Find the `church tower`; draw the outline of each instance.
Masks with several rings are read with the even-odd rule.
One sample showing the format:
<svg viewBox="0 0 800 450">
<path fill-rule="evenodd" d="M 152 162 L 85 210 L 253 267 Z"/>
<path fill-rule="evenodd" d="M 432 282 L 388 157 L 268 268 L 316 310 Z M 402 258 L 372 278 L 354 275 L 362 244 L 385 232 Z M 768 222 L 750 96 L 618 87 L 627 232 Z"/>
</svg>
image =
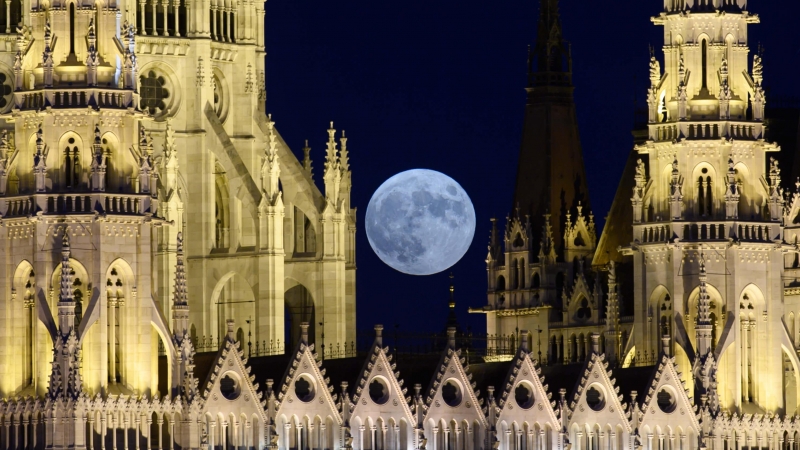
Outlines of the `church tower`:
<svg viewBox="0 0 800 450">
<path fill-rule="evenodd" d="M 558 0 L 540 0 L 540 6 L 537 36 L 535 46 L 529 50 L 527 95 L 513 206 L 523 216 L 530 216 L 533 230 L 542 230 L 545 214 L 549 214 L 549 224 L 552 229 L 558 260 L 565 261 L 564 251 L 566 246 L 565 234 L 569 215 L 576 216 L 578 205 L 588 212 L 590 208 L 583 158 L 573 96 L 571 46 L 563 38 L 558 6 Z M 534 242 L 534 252 L 539 252 L 539 242 Z"/>
<path fill-rule="evenodd" d="M 488 334 L 518 337 L 521 329 L 538 330 L 547 334 L 550 320 L 578 326 L 596 326 L 600 324 L 603 307 L 599 291 L 585 271 L 590 264 L 597 242 L 594 218 L 590 210 L 573 97 L 572 66 L 569 44 L 563 39 L 557 0 L 541 0 L 536 45 L 528 54 L 528 80 L 523 133 L 520 150 L 513 212 L 506 220 L 504 231 L 501 235 L 493 219 L 487 262 L 488 305 L 473 312 L 486 314 Z M 558 349 L 546 353 L 552 361 L 569 361 L 590 353 L 588 334 L 564 337 Z"/>
<path fill-rule="evenodd" d="M 633 243 L 622 252 L 633 257 L 635 312 L 633 334 L 623 351 L 626 363 L 645 364 L 659 353 L 663 334 L 671 336 L 671 345 L 688 384 L 693 383 L 691 372 L 701 381 L 694 392 L 708 397 L 709 404 L 726 411 L 792 413 L 797 403 L 796 381 L 786 384 L 783 374 L 795 372 L 798 364 L 793 335 L 784 324 L 796 300 L 784 297 L 784 254 L 795 249 L 784 244 L 784 225 L 793 223 L 786 214 L 779 167 L 770 154 L 780 149 L 765 139 L 763 72 L 760 54 L 751 55 L 747 29 L 760 21 L 758 16 L 748 13 L 745 0 L 664 0 L 664 11 L 651 20 L 664 29 L 663 62 L 654 54 L 651 58 L 648 96 L 649 118 L 647 142 L 635 148 L 639 155 L 631 198 L 633 213 Z"/>
<path fill-rule="evenodd" d="M 280 354 L 293 348 L 302 322 L 311 322 L 309 343 L 324 335 L 329 348 L 345 347 L 355 340 L 355 209 L 350 206 L 351 162 L 344 132 L 321 128 L 315 140 L 327 146 L 324 185 L 315 186 L 310 166 L 299 163 L 265 111 L 264 3 L 250 1 L 114 0 L 103 2 L 64 0 L 10 0 L 0 15 L 0 205 L 0 250 L 5 262 L 0 270 L 0 397 L 60 395 L 68 382 L 71 399 L 123 395 L 148 398 L 178 394 L 186 371 L 186 350 L 217 351 L 228 334 L 227 319 L 239 325 L 232 331 L 253 356 Z M 159 356 L 168 358 L 174 364 L 159 365 Z M 185 300 L 187 290 L 193 297 L 191 310 Z"/>
</svg>

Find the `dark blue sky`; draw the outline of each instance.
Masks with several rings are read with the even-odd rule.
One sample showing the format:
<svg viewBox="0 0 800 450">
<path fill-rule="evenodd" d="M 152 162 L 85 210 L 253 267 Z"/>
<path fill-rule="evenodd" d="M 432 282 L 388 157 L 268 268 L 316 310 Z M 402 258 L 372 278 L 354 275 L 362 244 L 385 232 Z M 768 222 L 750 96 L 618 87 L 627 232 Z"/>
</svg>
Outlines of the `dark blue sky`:
<svg viewBox="0 0 800 450">
<path fill-rule="evenodd" d="M 358 207 L 357 276 L 358 329 L 370 330 L 375 322 L 404 330 L 439 331 L 446 321 L 449 280 L 446 273 L 425 277 L 414 277 L 394 271 L 376 258 L 366 238 L 362 220 L 371 195 L 380 184 L 395 173 L 413 168 L 429 168 L 448 174 L 464 187 L 474 203 L 478 224 L 470 252 L 453 268 L 460 322 L 478 332 L 486 329 L 483 315 L 466 315 L 467 306 L 480 307 L 486 303 L 486 277 L 485 258 L 491 217 L 505 218 L 511 208 L 523 114 L 527 44 L 534 44 L 539 0 L 435 0 L 373 1 L 269 0 L 267 4 L 267 107 L 286 141 L 301 157 L 303 140 L 309 139 L 318 184 L 321 180 L 327 124 L 333 119 L 336 128 L 347 132 L 353 176 L 352 204 Z M 597 220 L 602 223 L 613 198 L 625 159 L 631 148 L 635 98 L 642 102 L 648 73 L 648 45 L 662 46 L 662 30 L 648 20 L 662 10 L 662 0 L 587 1 L 562 0 L 560 8 L 565 38 L 573 44 L 575 97 L 592 204 Z M 765 47 L 765 84 L 773 95 L 798 96 L 796 66 L 800 57 L 800 34 L 796 18 L 800 16 L 800 1 L 752 0 L 748 9 L 762 17 L 762 24 L 751 26 L 751 51 L 761 42 Z"/>
</svg>

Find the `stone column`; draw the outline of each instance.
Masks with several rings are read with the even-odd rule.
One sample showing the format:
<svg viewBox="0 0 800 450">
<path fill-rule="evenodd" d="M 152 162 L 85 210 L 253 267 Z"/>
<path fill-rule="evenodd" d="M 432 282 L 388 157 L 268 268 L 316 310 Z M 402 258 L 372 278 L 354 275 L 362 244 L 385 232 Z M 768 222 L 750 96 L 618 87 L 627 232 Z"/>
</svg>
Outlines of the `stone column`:
<svg viewBox="0 0 800 450">
<path fill-rule="evenodd" d="M 105 450 L 105 444 L 107 432 L 107 417 L 105 412 L 103 412 L 101 418 L 101 450 Z"/>
<path fill-rule="evenodd" d="M 158 35 L 157 28 L 157 11 L 158 1 L 160 0 L 150 0 L 152 3 L 152 10 L 151 14 L 152 20 L 152 29 L 150 34 L 156 36 Z"/>
<path fill-rule="evenodd" d="M 173 0 L 174 20 L 175 37 L 179 37 L 181 36 L 180 31 L 180 23 L 179 19 L 180 7 L 180 0 Z"/>
<path fill-rule="evenodd" d="M 158 442 L 156 448 L 159 450 L 163 449 L 162 448 L 163 442 L 163 425 L 164 421 L 163 416 L 163 415 L 159 416 L 157 421 L 158 427 Z"/>
</svg>

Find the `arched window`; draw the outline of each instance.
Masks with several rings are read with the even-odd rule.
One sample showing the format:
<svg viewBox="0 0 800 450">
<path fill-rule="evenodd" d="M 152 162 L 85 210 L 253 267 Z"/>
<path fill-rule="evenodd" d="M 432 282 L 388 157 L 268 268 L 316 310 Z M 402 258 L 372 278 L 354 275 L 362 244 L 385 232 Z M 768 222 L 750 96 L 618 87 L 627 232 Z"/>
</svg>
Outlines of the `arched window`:
<svg viewBox="0 0 800 450">
<path fill-rule="evenodd" d="M 505 291 L 506 287 L 506 284 L 504 276 L 502 276 L 502 275 L 498 277 L 496 285 L 496 291 Z"/>
<path fill-rule="evenodd" d="M 525 265 L 525 259 L 521 258 L 519 262 L 519 288 L 524 289 L 525 287 L 526 274 Z"/>
<path fill-rule="evenodd" d="M 68 144 L 64 150 L 65 184 L 66 188 L 74 188 L 78 186 L 80 182 L 80 152 L 78 147 L 75 143 L 75 138 L 69 137 Z"/>
<path fill-rule="evenodd" d="M 35 307 L 36 279 L 34 271 L 30 270 L 27 275 L 23 280 L 25 284 L 22 292 L 23 296 L 23 307 L 25 311 L 25 341 L 23 352 L 23 361 L 21 361 L 23 369 L 23 385 L 28 386 L 33 384 L 34 372 L 34 361 L 36 352 L 34 341 L 37 318 Z"/>
<path fill-rule="evenodd" d="M 532 282 L 532 288 L 537 289 L 540 287 L 540 282 L 541 284 L 539 272 L 538 274 L 538 272 L 534 274 Z"/>
<path fill-rule="evenodd" d="M 109 381 L 113 384 L 123 381 L 121 376 L 122 372 L 122 354 L 120 351 L 120 339 L 122 335 L 120 325 L 123 321 L 120 317 L 125 304 L 125 298 L 124 283 L 120 273 L 116 267 L 112 267 L 106 282 L 106 287 L 108 327 L 108 367 Z"/>
<path fill-rule="evenodd" d="M 713 213 L 713 190 L 712 179 L 707 168 L 703 168 L 697 179 L 697 196 L 698 214 L 701 216 L 711 216 Z"/>
<path fill-rule="evenodd" d="M 518 261 L 515 257 L 512 262 L 512 265 L 510 273 L 510 282 L 511 280 L 510 287 L 512 289 L 518 289 L 518 281 L 519 277 L 518 268 Z"/>
<path fill-rule="evenodd" d="M 564 289 L 565 281 L 565 276 L 563 272 L 559 272 L 556 276 L 556 298 L 555 305 L 561 305 L 561 300 Z"/>
</svg>

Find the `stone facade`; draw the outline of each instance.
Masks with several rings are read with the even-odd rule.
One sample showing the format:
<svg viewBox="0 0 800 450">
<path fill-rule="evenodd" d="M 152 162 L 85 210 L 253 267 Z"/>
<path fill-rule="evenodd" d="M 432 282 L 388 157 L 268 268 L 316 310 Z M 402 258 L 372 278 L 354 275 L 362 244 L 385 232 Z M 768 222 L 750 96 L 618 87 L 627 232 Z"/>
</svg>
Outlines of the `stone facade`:
<svg viewBox="0 0 800 450">
<path fill-rule="evenodd" d="M 635 146 L 636 156 L 625 175 L 632 177 L 632 187 L 619 191 L 598 247 L 592 216 L 574 205 L 551 203 L 538 230 L 524 208 L 508 219 L 502 236 L 494 225 L 487 258 L 488 280 L 488 305 L 472 312 L 486 314 L 488 332 L 520 341 L 522 329 L 534 331 L 525 344 L 535 347 L 542 363 L 567 365 L 593 359 L 591 348 L 594 335 L 607 362 L 622 369 L 657 365 L 661 374 L 665 354 L 670 356 L 691 401 L 686 410 L 697 408 L 701 439 L 688 445 L 715 448 L 769 448 L 794 446 L 798 400 L 798 346 L 797 231 L 800 208 L 800 183 L 793 191 L 784 189 L 776 156 L 781 147 L 767 139 L 762 54 L 750 54 L 747 28 L 760 22 L 743 1 L 668 1 L 653 23 L 664 28 L 663 56 L 652 53 L 647 94 L 648 122 L 645 140 Z M 686 448 L 669 422 L 645 425 L 632 415 L 637 444 L 645 448 Z M 571 64 L 550 66 L 539 64 L 533 80 L 569 80 Z M 529 88 L 529 102 L 555 102 L 562 108 L 564 100 L 534 94 L 554 89 L 539 81 Z M 523 144 L 519 160 L 554 152 L 545 143 L 529 148 Z M 554 3 L 543 2 L 542 15 L 557 16 Z M 563 229 L 562 248 L 555 245 L 553 229 Z M 579 192 L 566 188 L 563 198 L 575 198 Z M 584 431 L 583 421 L 594 422 L 596 418 L 579 419 L 576 430 Z M 538 119 L 550 125 L 549 113 L 539 113 Z M 640 413 L 658 412 L 643 402 Z M 560 37 L 559 23 L 547 38 Z M 564 218 L 557 228 L 551 221 L 559 215 Z M 570 122 L 557 124 L 578 133 Z M 612 233 L 631 236 L 625 243 Z M 621 242 L 620 248 L 609 249 L 610 242 Z M 586 177 L 579 170 L 574 179 Z"/>
<path fill-rule="evenodd" d="M 0 106 L 0 237 L 3 241 L 0 304 L 0 447 L 11 449 L 259 449 L 458 450 L 794 448 L 798 426 L 797 345 L 800 291 L 790 280 L 797 279 L 800 187 L 791 195 L 782 189 L 780 167 L 768 156 L 780 147 L 765 140 L 762 56 L 748 57 L 747 27 L 759 19 L 745 11 L 744 0 L 668 1 L 654 23 L 665 27 L 664 68 L 654 54 L 650 62 L 648 139 L 636 148 L 632 190 L 620 193 L 629 206 L 631 242 L 595 261 L 608 236 L 596 237 L 574 118 L 569 47 L 563 42 L 556 0 L 542 0 L 539 42 L 531 53 L 528 97 L 515 211 L 502 235 L 494 225 L 487 258 L 489 302 L 484 309 L 489 333 L 508 336 L 515 352 L 478 358 L 452 326 L 438 354 L 394 356 L 377 325 L 373 344 L 359 357 L 334 358 L 333 346 L 355 340 L 355 211 L 350 204 L 351 175 L 346 137 L 328 129 L 321 192 L 314 183 L 308 144 L 302 161 L 296 159 L 265 112 L 263 7 L 253 2 L 155 2 L 87 4 L 10 1 L 0 20 L 0 72 L 6 93 Z M 551 161 L 535 179 L 545 185 L 530 185 L 528 168 L 542 160 Z"/>
</svg>

